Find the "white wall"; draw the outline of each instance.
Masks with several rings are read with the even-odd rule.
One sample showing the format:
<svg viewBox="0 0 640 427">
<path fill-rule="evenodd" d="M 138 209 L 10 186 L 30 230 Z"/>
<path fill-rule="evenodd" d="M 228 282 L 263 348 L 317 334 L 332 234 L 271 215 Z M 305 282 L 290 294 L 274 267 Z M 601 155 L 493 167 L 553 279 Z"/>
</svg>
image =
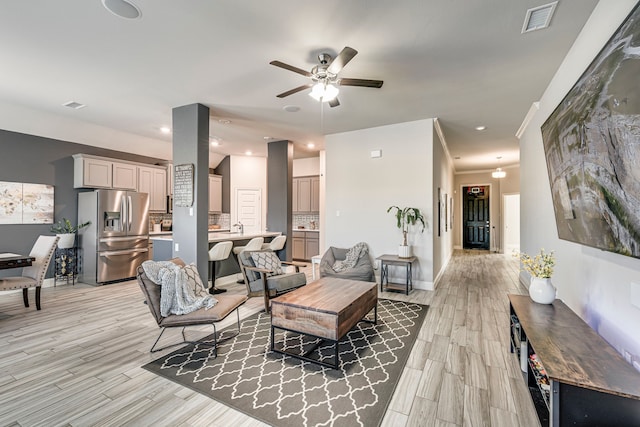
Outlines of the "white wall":
<svg viewBox="0 0 640 427">
<path fill-rule="evenodd" d="M 232 225 L 237 222 L 236 189 L 261 189 L 262 203 L 262 220 L 263 230 L 266 225 L 267 203 L 267 160 L 265 157 L 243 156 L 230 156 L 230 220 Z"/>
<path fill-rule="evenodd" d="M 293 159 L 293 165 L 292 176 L 294 177 L 309 176 L 320 175 L 320 156 L 316 157 L 297 159 Z"/>
<path fill-rule="evenodd" d="M 429 226 L 424 233 L 410 233 L 410 243 L 418 260 L 414 266 L 414 284 L 416 288 L 431 289 L 433 285 L 433 165 L 433 119 L 417 121 L 325 136 L 326 166 L 326 193 L 324 219 L 320 226 L 325 230 L 325 246 L 350 247 L 362 240 L 368 244 L 373 258 L 385 254 L 398 254 L 398 246 L 402 241 L 402 234 L 395 224 L 395 217 L 386 211 L 391 205 L 417 207 L 422 211 Z M 372 150 L 382 150 L 382 158 L 370 158 Z M 397 273 L 390 271 L 392 277 Z"/>
<path fill-rule="evenodd" d="M 453 231 L 450 227 L 451 212 L 450 211 L 450 201 L 454 195 L 454 181 L 453 168 L 449 158 L 445 153 L 445 149 L 436 129 L 434 127 L 433 134 L 433 193 L 434 197 L 432 205 L 433 217 L 434 219 L 432 224 L 433 232 L 433 272 L 434 277 L 433 281 L 436 285 L 450 259 L 453 251 Z M 441 208 L 441 226 L 440 235 L 438 235 L 438 188 L 440 188 L 440 192 L 443 205 Z"/>
<path fill-rule="evenodd" d="M 528 253 L 535 253 L 541 248 L 555 251 L 557 258 L 557 267 L 552 279 L 557 288 L 559 297 L 640 370 L 640 309 L 630 304 L 630 281 L 640 282 L 640 260 L 594 249 L 558 239 L 540 127 L 567 93 L 634 6 L 636 0 L 619 0 L 599 3 L 569 53 L 540 100 L 539 108 L 526 127 L 521 137 L 521 250 Z"/>
</svg>

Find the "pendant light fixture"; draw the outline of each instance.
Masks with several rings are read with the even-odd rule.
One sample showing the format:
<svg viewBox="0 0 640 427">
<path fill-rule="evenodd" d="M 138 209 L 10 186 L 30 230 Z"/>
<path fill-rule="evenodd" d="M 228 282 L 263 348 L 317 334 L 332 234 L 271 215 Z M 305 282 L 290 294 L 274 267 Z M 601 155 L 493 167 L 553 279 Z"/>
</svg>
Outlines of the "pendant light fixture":
<svg viewBox="0 0 640 427">
<path fill-rule="evenodd" d="M 506 176 L 506 172 L 502 170 L 502 168 L 501 167 L 497 167 L 495 171 L 492 172 L 492 178 L 498 179 L 505 178 Z M 499 156 L 497 158 L 500 165 L 501 158 L 503 157 Z"/>
</svg>

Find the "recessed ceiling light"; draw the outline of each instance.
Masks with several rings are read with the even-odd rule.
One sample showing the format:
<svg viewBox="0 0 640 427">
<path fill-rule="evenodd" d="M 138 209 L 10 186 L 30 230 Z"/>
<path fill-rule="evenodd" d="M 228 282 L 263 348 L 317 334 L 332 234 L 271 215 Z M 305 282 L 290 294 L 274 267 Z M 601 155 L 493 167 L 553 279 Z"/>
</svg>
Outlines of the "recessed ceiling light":
<svg viewBox="0 0 640 427">
<path fill-rule="evenodd" d="M 172 130 L 168 127 L 164 126 L 160 128 L 160 131 L 165 134 L 169 134 L 171 131 Z"/>
<path fill-rule="evenodd" d="M 486 130 L 486 126 L 482 125 L 480 126 L 475 127 L 475 128 L 477 131 L 481 131 Z"/>
<path fill-rule="evenodd" d="M 231 121 L 227 119 L 219 119 L 218 121 L 219 123 L 224 125 L 232 123 L 231 122 Z"/>
<path fill-rule="evenodd" d="M 85 107 L 86 105 L 74 101 L 70 101 L 61 105 L 74 109 L 80 109 Z"/>
<path fill-rule="evenodd" d="M 212 140 L 211 143 L 212 146 L 219 146 L 220 144 L 221 143 L 217 140 Z"/>
<path fill-rule="evenodd" d="M 122 18 L 129 19 L 137 19 L 141 17 L 141 13 L 138 7 L 126 0 L 102 0 L 102 4 L 108 11 L 117 16 Z"/>
<path fill-rule="evenodd" d="M 267 141 L 271 140 L 273 138 L 270 136 L 264 136 L 263 139 Z"/>
<path fill-rule="evenodd" d="M 313 148 L 316 146 L 312 143 L 308 143 L 307 146 L 309 148 Z"/>
<path fill-rule="evenodd" d="M 245 155 L 250 156 L 252 155 L 252 152 L 249 150 L 248 149 L 245 153 Z"/>
<path fill-rule="evenodd" d="M 300 111 L 300 107 L 292 105 L 288 105 L 283 107 L 283 110 L 289 112 L 296 112 Z"/>
</svg>

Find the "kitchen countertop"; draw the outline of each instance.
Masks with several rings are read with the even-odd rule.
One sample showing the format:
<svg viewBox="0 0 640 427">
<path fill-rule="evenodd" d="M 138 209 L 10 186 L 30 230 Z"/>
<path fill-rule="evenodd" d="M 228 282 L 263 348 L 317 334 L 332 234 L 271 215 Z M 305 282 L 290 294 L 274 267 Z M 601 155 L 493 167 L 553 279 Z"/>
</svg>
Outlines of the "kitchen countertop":
<svg viewBox="0 0 640 427">
<path fill-rule="evenodd" d="M 317 229 L 310 229 L 304 228 L 305 229 L 295 228 L 291 231 L 298 231 L 315 232 L 319 232 L 320 230 L 316 228 Z"/>
<path fill-rule="evenodd" d="M 248 240 L 257 237 L 274 237 L 280 235 L 280 232 L 247 233 L 230 232 L 218 230 L 219 231 L 209 231 L 209 243 L 214 243 L 224 241 L 229 241 Z M 150 239 L 156 241 L 173 241 L 173 236 L 171 234 L 158 235 L 154 234 L 150 235 Z"/>
<path fill-rule="evenodd" d="M 163 236 L 172 235 L 172 231 L 159 231 L 161 232 L 150 231 L 149 234 L 150 238 L 154 236 Z M 231 231 L 228 229 L 216 229 L 214 230 L 208 230 L 209 233 L 214 233 L 225 232 L 227 233 Z"/>
</svg>

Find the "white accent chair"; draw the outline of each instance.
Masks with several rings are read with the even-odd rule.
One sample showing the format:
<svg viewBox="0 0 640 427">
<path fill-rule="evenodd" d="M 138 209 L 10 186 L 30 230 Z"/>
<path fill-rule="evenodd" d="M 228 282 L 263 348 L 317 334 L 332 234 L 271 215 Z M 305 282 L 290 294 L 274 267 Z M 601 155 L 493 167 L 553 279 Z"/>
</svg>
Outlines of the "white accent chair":
<svg viewBox="0 0 640 427">
<path fill-rule="evenodd" d="M 59 237 L 55 236 L 48 236 L 40 235 L 36 241 L 29 255 L 36 258 L 31 266 L 23 268 L 21 277 L 7 277 L 0 279 L 0 291 L 19 289 L 23 289 L 23 299 L 25 307 L 29 307 L 28 296 L 28 288 L 36 287 L 36 306 L 37 310 L 41 310 L 41 289 L 45 276 L 47 270 L 54 253 Z"/>
<path fill-rule="evenodd" d="M 217 277 L 216 272 L 216 264 L 217 262 L 226 260 L 230 255 L 233 245 L 233 241 L 224 241 L 215 244 L 209 251 L 208 254 L 210 266 L 210 273 L 211 287 L 208 293 L 215 294 L 221 293 L 226 291 L 226 289 L 219 289 L 215 287 L 215 282 Z"/>
<path fill-rule="evenodd" d="M 262 246 L 264 242 L 264 237 L 255 237 L 248 242 L 245 246 L 237 246 L 233 248 L 233 253 L 235 254 L 242 273 L 244 275 L 242 264 L 238 258 L 239 254 L 244 251 L 256 251 L 261 250 Z M 241 279 L 236 282 L 239 283 L 245 283 L 244 279 Z"/>
<path fill-rule="evenodd" d="M 271 241 L 272 242 L 264 243 L 263 242 L 261 250 L 268 250 L 276 252 L 284 248 L 286 241 L 286 235 L 275 236 Z"/>
</svg>

